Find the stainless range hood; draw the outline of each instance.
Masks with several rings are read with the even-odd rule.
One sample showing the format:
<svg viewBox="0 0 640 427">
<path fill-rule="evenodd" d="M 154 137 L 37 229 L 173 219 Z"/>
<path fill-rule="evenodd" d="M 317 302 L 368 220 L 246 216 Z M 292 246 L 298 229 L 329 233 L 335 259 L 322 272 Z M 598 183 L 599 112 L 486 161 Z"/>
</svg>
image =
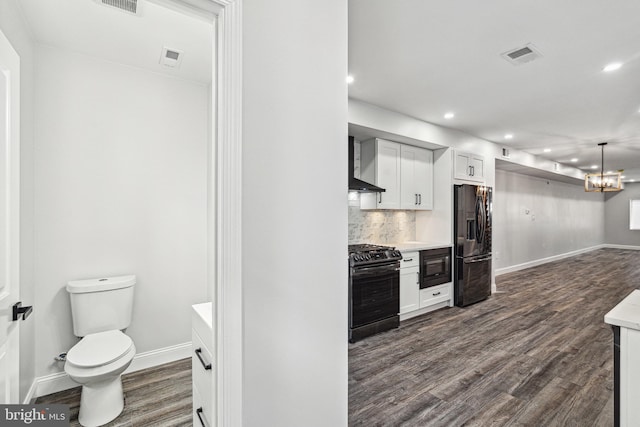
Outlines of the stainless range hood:
<svg viewBox="0 0 640 427">
<path fill-rule="evenodd" d="M 386 190 L 375 185 L 366 182 L 354 177 L 354 150 L 355 140 L 353 136 L 349 136 L 349 154 L 348 156 L 349 160 L 348 171 L 349 187 L 349 191 L 368 192 L 385 192 Z"/>
</svg>

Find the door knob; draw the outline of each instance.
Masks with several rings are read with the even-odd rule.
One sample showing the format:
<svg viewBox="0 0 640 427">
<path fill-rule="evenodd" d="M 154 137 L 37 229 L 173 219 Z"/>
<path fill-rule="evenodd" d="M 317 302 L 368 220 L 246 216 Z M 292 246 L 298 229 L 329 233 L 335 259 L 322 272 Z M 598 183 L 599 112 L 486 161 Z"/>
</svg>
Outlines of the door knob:
<svg viewBox="0 0 640 427">
<path fill-rule="evenodd" d="M 17 303 L 13 305 L 12 316 L 12 320 L 15 321 L 19 320 L 19 317 L 22 316 L 22 320 L 26 320 L 27 317 L 31 314 L 33 310 L 33 306 L 22 306 L 22 302 L 17 302 Z"/>
</svg>

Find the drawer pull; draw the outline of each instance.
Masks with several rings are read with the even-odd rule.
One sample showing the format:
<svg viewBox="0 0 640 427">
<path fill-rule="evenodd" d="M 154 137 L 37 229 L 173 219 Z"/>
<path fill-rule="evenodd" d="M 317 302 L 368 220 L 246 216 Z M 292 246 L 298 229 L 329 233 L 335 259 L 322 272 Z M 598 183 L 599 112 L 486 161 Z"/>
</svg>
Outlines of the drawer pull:
<svg viewBox="0 0 640 427">
<path fill-rule="evenodd" d="M 211 363 L 207 364 L 204 360 L 202 356 L 202 349 L 200 348 L 195 349 L 195 351 L 198 358 L 203 366 L 205 370 L 210 370 L 212 369 L 212 365 Z"/>
<path fill-rule="evenodd" d="M 201 407 L 199 408 L 197 408 L 196 413 L 202 426 L 205 427 L 207 427 L 203 419 L 201 414 L 203 413 L 203 408 Z"/>
<path fill-rule="evenodd" d="M 405 259 L 402 261 L 406 262 L 410 262 L 413 261 L 413 258 L 408 258 L 410 259 Z"/>
<path fill-rule="evenodd" d="M 440 295 L 442 293 L 439 291 L 432 294 L 434 296 Z"/>
</svg>

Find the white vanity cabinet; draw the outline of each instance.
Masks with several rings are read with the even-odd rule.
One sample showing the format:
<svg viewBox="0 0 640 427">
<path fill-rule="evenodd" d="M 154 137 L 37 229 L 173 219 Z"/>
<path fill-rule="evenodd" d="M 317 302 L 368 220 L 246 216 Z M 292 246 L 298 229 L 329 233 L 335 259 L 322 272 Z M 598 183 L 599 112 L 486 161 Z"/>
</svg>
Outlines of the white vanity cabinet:
<svg viewBox="0 0 640 427">
<path fill-rule="evenodd" d="M 483 156 L 471 153 L 454 150 L 453 152 L 454 158 L 454 178 L 467 181 L 484 182 L 485 178 L 485 161 Z"/>
<path fill-rule="evenodd" d="M 213 355 L 212 328 L 212 303 L 205 303 L 192 305 L 192 372 L 193 394 L 193 426 L 199 426 L 210 427 L 215 425 L 215 409 L 211 405 L 213 401 L 215 390 L 214 385 L 215 371 Z"/>
<path fill-rule="evenodd" d="M 381 193 L 365 193 L 361 195 L 361 209 L 393 209 L 416 210 L 433 210 L 433 153 L 427 149 L 376 138 L 361 142 L 360 161 L 360 178 L 387 190 Z"/>
<path fill-rule="evenodd" d="M 420 279 L 419 262 L 419 252 L 402 252 L 403 259 L 400 262 L 400 315 L 419 309 L 420 295 L 419 283 Z"/>
</svg>

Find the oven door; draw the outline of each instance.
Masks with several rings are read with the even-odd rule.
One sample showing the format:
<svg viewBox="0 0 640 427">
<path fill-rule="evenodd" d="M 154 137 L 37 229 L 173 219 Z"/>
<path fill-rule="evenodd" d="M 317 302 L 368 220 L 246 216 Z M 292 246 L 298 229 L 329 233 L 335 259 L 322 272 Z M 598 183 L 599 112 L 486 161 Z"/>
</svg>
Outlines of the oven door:
<svg viewBox="0 0 640 427">
<path fill-rule="evenodd" d="M 399 263 L 395 262 L 387 265 L 356 268 L 351 268 L 350 289 L 350 328 L 356 328 L 379 320 L 398 315 L 399 311 Z"/>
</svg>

